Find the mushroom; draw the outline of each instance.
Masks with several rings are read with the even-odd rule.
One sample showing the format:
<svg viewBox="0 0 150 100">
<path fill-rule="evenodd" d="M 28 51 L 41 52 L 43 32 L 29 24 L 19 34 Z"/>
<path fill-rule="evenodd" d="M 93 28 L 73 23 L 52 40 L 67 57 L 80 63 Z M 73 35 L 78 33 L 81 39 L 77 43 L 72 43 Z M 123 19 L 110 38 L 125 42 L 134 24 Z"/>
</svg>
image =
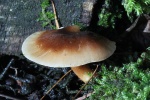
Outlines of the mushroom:
<svg viewBox="0 0 150 100">
<path fill-rule="evenodd" d="M 53 30 L 40 31 L 33 34 L 26 38 L 22 46 L 22 51 L 25 57 L 32 61 L 45 66 L 54 67 L 70 67 L 73 71 L 82 81 L 86 83 L 90 78 L 89 74 L 87 73 L 92 73 L 93 71 L 88 67 L 88 63 L 97 62 L 104 60 L 113 54 L 116 48 L 115 42 L 109 40 L 92 32 L 88 32 L 88 31 L 81 32 L 79 27 L 75 25 L 73 26 L 69 26 L 61 29 Z"/>
</svg>

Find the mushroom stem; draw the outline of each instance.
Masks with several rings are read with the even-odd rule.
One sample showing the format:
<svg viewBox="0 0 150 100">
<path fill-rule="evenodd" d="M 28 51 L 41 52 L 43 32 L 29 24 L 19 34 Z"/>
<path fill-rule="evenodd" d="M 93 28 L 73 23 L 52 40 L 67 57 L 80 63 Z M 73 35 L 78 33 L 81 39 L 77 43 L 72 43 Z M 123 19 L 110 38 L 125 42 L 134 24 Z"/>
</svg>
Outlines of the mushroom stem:
<svg viewBox="0 0 150 100">
<path fill-rule="evenodd" d="M 88 65 L 81 65 L 83 66 L 71 67 L 71 68 L 74 73 L 85 83 L 89 81 L 87 80 L 89 80 L 91 76 L 90 77 L 89 73 L 93 73 L 93 72 L 89 67 Z"/>
</svg>

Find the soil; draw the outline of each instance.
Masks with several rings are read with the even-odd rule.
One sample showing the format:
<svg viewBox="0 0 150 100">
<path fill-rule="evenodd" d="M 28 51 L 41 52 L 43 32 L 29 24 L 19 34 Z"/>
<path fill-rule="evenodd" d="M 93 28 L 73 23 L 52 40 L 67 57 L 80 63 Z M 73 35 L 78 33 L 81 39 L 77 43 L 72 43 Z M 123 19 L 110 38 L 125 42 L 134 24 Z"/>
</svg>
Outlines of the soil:
<svg viewBox="0 0 150 100">
<path fill-rule="evenodd" d="M 0 79 L 0 85 L 1 91 L 0 89 L 0 94 L 4 95 L 6 95 L 2 97 L 2 95 L 0 98 L 1 99 L 7 98 L 7 96 L 10 96 L 14 98 L 14 99 L 29 100 L 39 100 L 61 77 L 62 76 L 70 70 L 70 68 L 54 68 L 46 67 L 39 65 L 38 65 L 23 58 L 19 58 L 15 56 L 1 55 L 0 58 L 0 66 L 1 70 Z M 65 78 L 60 81 L 58 85 L 48 93 L 44 99 L 45 100 L 71 100 L 76 94 L 83 83 L 75 76 L 73 72 L 70 72 Z M 80 96 L 87 92 L 83 90 L 79 96 Z"/>
</svg>

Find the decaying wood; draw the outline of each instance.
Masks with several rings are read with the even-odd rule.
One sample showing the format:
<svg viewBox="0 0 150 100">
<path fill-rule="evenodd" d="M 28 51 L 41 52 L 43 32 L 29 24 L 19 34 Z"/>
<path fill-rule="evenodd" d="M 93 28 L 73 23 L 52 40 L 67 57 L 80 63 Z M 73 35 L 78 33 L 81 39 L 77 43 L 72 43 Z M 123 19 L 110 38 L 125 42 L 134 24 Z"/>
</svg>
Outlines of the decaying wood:
<svg viewBox="0 0 150 100">
<path fill-rule="evenodd" d="M 88 26 L 90 23 L 92 16 L 92 14 L 95 2 L 97 1 L 95 0 L 84 0 L 82 4 L 82 9 L 81 20 L 83 24 Z"/>
<path fill-rule="evenodd" d="M 138 17 L 131 26 L 127 29 L 126 30 L 127 32 L 131 32 L 135 30 L 140 30 L 138 31 L 144 32 L 145 27 L 146 25 L 148 29 L 148 26 L 147 26 L 149 19 L 150 21 L 150 16 L 149 16 L 145 14 L 145 15 L 138 16 Z"/>
<path fill-rule="evenodd" d="M 143 32 L 148 33 L 150 33 L 150 20 L 148 20 L 147 24 Z"/>
<path fill-rule="evenodd" d="M 14 54 L 21 54 L 21 46 L 24 39 L 30 34 L 36 31 L 43 30 L 43 29 L 40 24 L 36 20 L 38 17 L 41 9 L 39 3 L 40 5 L 40 1 L 38 0 L 12 0 L 10 3 L 10 0 L 1 0 L 0 3 L 0 53 L 16 55 Z"/>
<path fill-rule="evenodd" d="M 130 42 L 131 40 L 134 45 L 135 43 L 134 47 L 135 45 L 135 49 L 142 51 L 147 49 L 146 48 L 150 46 L 150 16 L 146 15 L 142 15 L 138 17 L 135 21 L 126 31 L 127 32 L 126 35 L 127 35 L 126 38 L 129 38 Z"/>
<path fill-rule="evenodd" d="M 21 47 L 22 43 L 26 37 L 33 33 L 37 31 L 44 30 L 45 30 L 42 26 L 40 22 L 37 22 L 37 20 L 41 11 L 41 7 L 40 5 L 42 1 L 43 0 L 10 0 L 1 0 L 0 3 L 0 54 L 20 55 L 21 53 Z M 88 23 L 90 22 L 91 14 L 91 10 L 94 4 L 95 3 L 91 3 L 96 1 L 92 0 L 87 0 L 88 3 L 91 2 L 89 8 L 84 5 L 88 4 L 84 2 L 86 2 L 86 0 L 82 1 L 83 0 L 53 0 L 55 4 L 58 17 L 60 23 L 63 27 L 77 23 L 84 23 L 84 18 L 82 13 L 86 14 L 86 11 L 89 11 L 87 15 L 88 15 L 86 21 Z M 45 29 L 50 29 L 49 27 Z"/>
</svg>

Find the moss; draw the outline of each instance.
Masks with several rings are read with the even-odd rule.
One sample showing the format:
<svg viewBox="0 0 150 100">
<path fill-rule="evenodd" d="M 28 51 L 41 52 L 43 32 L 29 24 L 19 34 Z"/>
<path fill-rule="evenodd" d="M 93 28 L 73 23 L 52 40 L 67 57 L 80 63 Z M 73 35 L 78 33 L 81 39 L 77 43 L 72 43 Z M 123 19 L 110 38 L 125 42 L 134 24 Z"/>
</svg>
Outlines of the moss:
<svg viewBox="0 0 150 100">
<path fill-rule="evenodd" d="M 108 0 L 104 0 L 104 4 L 103 4 L 101 9 L 100 10 L 98 16 L 99 14 L 99 18 L 98 25 L 101 26 L 106 27 L 104 28 L 110 27 L 114 28 L 115 26 L 116 20 L 121 18 L 122 16 L 123 18 L 123 13 L 127 13 L 126 14 L 131 22 L 133 21 L 133 17 L 136 16 L 138 16 L 142 14 L 150 14 L 149 6 L 150 4 L 150 0 L 120 0 L 122 1 L 118 0 L 116 1 Z M 121 9 L 120 5 L 122 5 L 124 9 Z"/>
<path fill-rule="evenodd" d="M 120 19 L 122 15 L 120 10 L 119 9 L 119 4 L 118 6 L 119 2 L 118 3 L 117 5 L 116 2 L 111 1 L 113 0 L 104 0 L 104 5 L 103 3 L 102 7 L 99 12 L 98 16 L 99 18 L 98 25 L 101 26 L 106 27 L 104 28 L 110 27 L 114 28 L 115 26 L 116 19 L 120 18 L 118 19 Z"/>
<path fill-rule="evenodd" d="M 134 13 L 137 17 L 138 16 L 144 13 L 149 14 L 150 14 L 149 5 L 150 7 L 150 0 L 122 0 L 122 5 L 124 6 L 125 10 L 126 11 L 128 16 L 131 21 L 133 20 L 133 15 Z"/>
<path fill-rule="evenodd" d="M 98 74 L 98 77 L 95 77 L 92 82 L 88 85 L 87 85 L 86 89 L 90 87 L 91 88 L 95 91 L 94 92 L 88 99 L 89 100 L 106 100 L 110 99 L 117 100 L 149 100 L 150 98 L 150 70 L 148 69 L 150 66 L 148 66 L 147 65 L 147 70 L 146 68 L 145 70 L 139 67 L 144 66 L 145 66 L 145 63 L 148 63 L 146 64 L 149 65 L 150 61 L 150 47 L 147 52 L 143 53 L 142 53 L 141 57 L 138 58 L 136 62 L 131 62 L 127 64 L 123 64 L 123 66 L 121 67 L 112 67 L 106 68 L 105 64 L 101 66 L 101 70 Z"/>
</svg>

